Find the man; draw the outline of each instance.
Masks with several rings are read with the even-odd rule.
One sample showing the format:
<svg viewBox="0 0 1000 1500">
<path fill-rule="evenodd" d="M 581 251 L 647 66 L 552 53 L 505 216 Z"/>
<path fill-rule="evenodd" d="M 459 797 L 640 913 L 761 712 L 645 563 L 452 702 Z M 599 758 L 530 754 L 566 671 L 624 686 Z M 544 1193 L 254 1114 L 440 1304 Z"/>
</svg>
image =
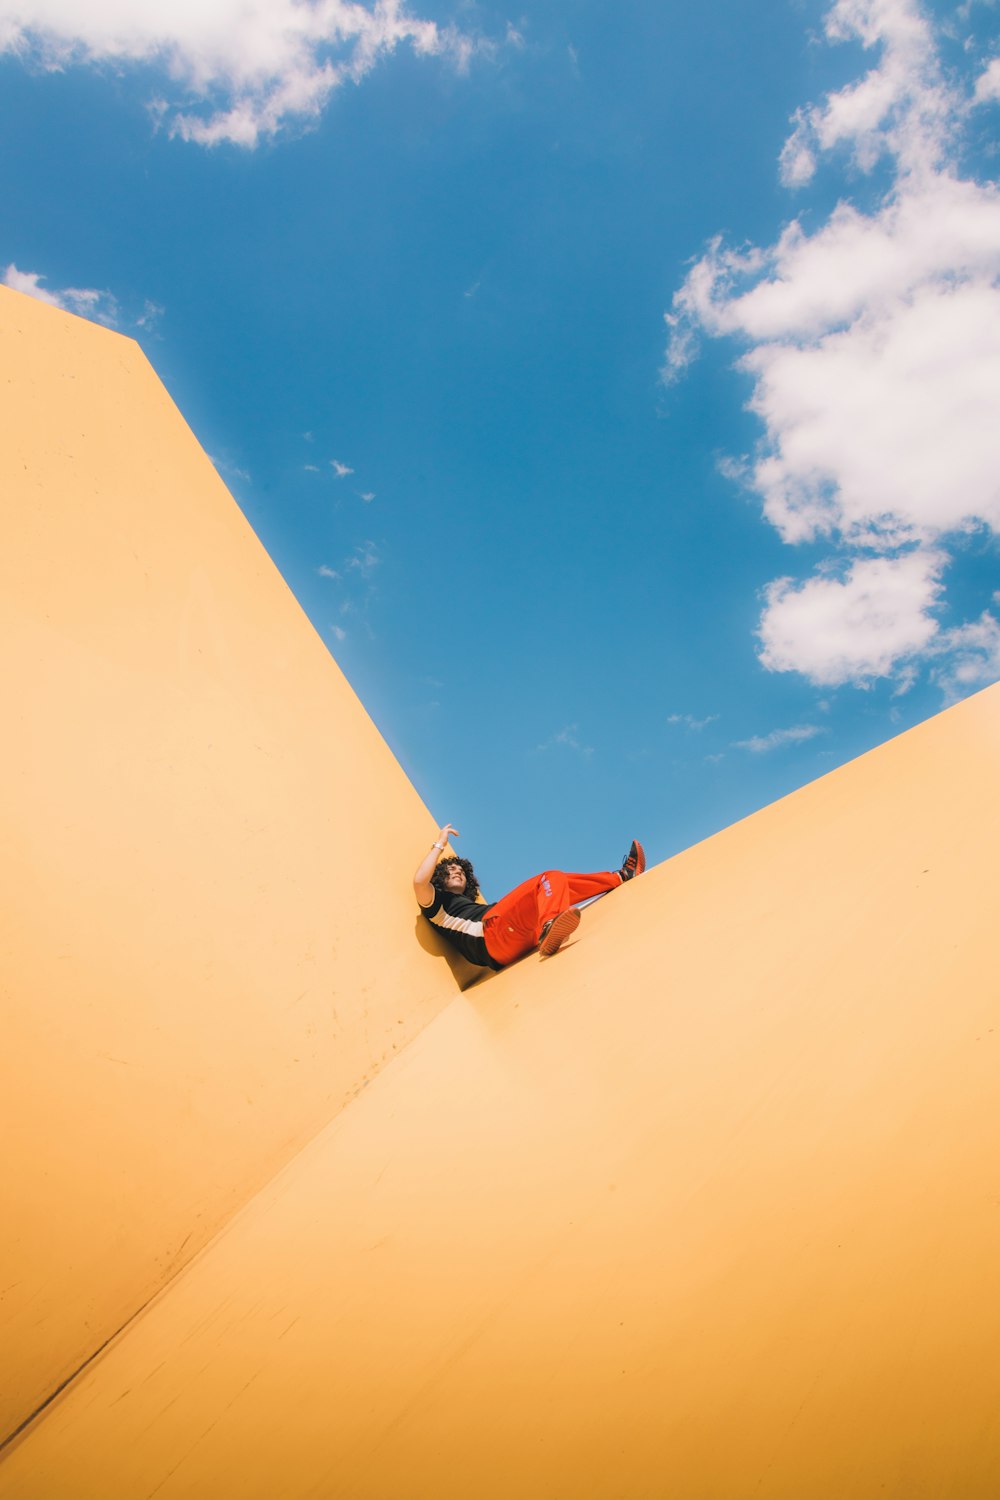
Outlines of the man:
<svg viewBox="0 0 1000 1500">
<path fill-rule="evenodd" d="M 645 856 L 641 844 L 634 840 L 620 870 L 581 874 L 550 870 L 527 880 L 498 901 L 489 905 L 481 901 L 478 883 L 470 861 L 456 857 L 440 858 L 449 840 L 459 836 L 455 827 L 446 823 L 413 877 L 414 890 L 423 914 L 460 953 L 474 964 L 499 970 L 537 947 L 542 958 L 552 956 L 579 925 L 580 912 L 574 904 L 618 887 L 645 870 Z"/>
</svg>

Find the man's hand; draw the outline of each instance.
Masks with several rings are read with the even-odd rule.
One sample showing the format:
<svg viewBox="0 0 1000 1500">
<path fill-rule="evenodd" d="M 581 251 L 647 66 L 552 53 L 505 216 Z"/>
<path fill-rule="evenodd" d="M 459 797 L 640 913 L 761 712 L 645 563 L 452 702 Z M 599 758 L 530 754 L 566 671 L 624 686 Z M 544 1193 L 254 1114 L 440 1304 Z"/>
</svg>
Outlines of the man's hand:
<svg viewBox="0 0 1000 1500">
<path fill-rule="evenodd" d="M 441 858 L 450 839 L 459 837 L 458 830 L 447 822 L 439 831 L 436 840 L 416 870 L 413 880 L 414 889 L 418 903 L 422 907 L 429 907 L 434 901 L 434 891 L 431 879 L 434 869 Z"/>
</svg>

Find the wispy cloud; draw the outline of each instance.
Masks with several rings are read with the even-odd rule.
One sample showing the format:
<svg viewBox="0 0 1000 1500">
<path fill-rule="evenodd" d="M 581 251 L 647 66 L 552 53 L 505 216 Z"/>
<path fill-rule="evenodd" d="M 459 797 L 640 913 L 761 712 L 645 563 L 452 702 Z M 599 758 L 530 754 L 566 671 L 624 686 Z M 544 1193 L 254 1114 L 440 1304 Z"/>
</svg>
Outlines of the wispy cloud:
<svg viewBox="0 0 1000 1500">
<path fill-rule="evenodd" d="M 542 743 L 536 746 L 536 752 L 544 752 L 555 749 L 565 749 L 576 753 L 586 758 L 594 755 L 594 748 L 585 744 L 580 740 L 577 723 L 572 723 L 559 730 Z"/>
<path fill-rule="evenodd" d="M 45 303 L 111 327 L 118 327 L 119 310 L 117 300 L 110 292 L 89 288 L 67 288 L 56 290 L 43 285 L 47 278 L 42 273 L 22 271 L 13 263 L 9 263 L 4 273 L 2 284 Z"/>
<path fill-rule="evenodd" d="M 822 727 L 813 725 L 798 725 L 783 729 L 777 729 L 764 736 L 754 736 L 748 739 L 733 742 L 731 748 L 745 750 L 757 754 L 766 753 L 790 745 L 807 741 L 826 731 Z"/>
<path fill-rule="evenodd" d="M 369 578 L 381 561 L 376 545 L 371 539 L 358 544 L 346 565 L 349 569 L 358 571 L 363 578 Z"/>
<path fill-rule="evenodd" d="M 354 473 L 354 469 L 348 465 L 336 459 L 332 459 L 330 462 L 337 478 L 343 478 Z"/>
<path fill-rule="evenodd" d="M 710 724 L 718 720 L 719 715 L 715 714 L 699 719 L 689 714 L 674 713 L 668 716 L 667 723 L 673 725 L 682 725 L 693 731 L 701 731 Z"/>
<path fill-rule="evenodd" d="M 3 285 L 50 305 L 114 329 L 155 334 L 160 320 L 164 314 L 164 307 L 147 298 L 139 310 L 124 308 L 114 294 L 106 290 L 70 287 L 58 289 L 45 285 L 48 277 L 38 272 L 21 270 L 12 261 L 3 272 Z"/>
<path fill-rule="evenodd" d="M 357 544 L 352 552 L 337 569 L 323 563 L 316 568 L 317 575 L 336 585 L 333 610 L 342 622 L 352 621 L 354 625 L 372 634 L 368 616 L 378 591 L 373 577 L 381 562 L 377 546 L 373 540 L 366 540 Z M 339 642 L 348 634 L 344 624 L 331 624 L 328 628 Z"/>
<path fill-rule="evenodd" d="M 116 0 L 0 0 L 0 49 L 51 71 L 74 65 L 159 65 L 171 96 L 152 101 L 151 116 L 164 122 L 172 135 L 207 146 L 226 143 L 251 148 L 295 122 L 301 125 L 317 119 L 338 87 L 358 83 L 397 48 L 407 44 L 417 56 L 441 56 L 462 72 L 475 52 L 492 49 L 462 32 L 409 14 L 403 0 L 377 0 L 371 7 L 349 0 L 275 0 L 248 5 L 245 0 L 203 0 L 196 5 L 147 0 L 132 6 Z"/>
<path fill-rule="evenodd" d="M 221 476 L 228 480 L 237 480 L 247 483 L 252 483 L 251 473 L 230 459 L 209 455 L 211 462 Z"/>
<path fill-rule="evenodd" d="M 136 327 L 150 333 L 155 333 L 161 320 L 166 312 L 164 306 L 150 299 L 144 301 L 142 312 L 133 320 Z"/>
<path fill-rule="evenodd" d="M 944 694 L 946 703 L 954 702 L 981 685 L 1000 678 L 1000 621 L 988 611 L 984 611 L 977 620 L 941 633 L 933 647 L 933 654 L 941 660 L 933 666 L 931 675 Z"/>
<path fill-rule="evenodd" d="M 886 163 L 891 185 L 867 212 L 844 200 L 812 231 L 793 220 L 770 247 L 729 247 L 716 238 L 686 276 L 670 311 L 665 377 L 676 379 L 695 355 L 699 337 L 733 337 L 745 346 L 739 365 L 753 380 L 752 406 L 764 433 L 758 452 L 729 471 L 761 497 L 765 516 L 788 544 L 825 541 L 832 557 L 811 579 L 778 578 L 765 592 L 759 631 L 761 661 L 771 670 L 801 672 L 818 684 L 865 683 L 877 677 L 911 678 L 916 663 L 944 685 L 949 678 L 941 656 L 961 653 L 963 637 L 945 629 L 938 616 L 946 604 L 945 573 L 956 538 L 977 526 L 1000 529 L 1000 194 L 993 183 L 962 178 L 958 166 L 964 131 L 978 104 L 995 98 L 1000 76 L 996 58 L 962 86 L 942 70 L 932 21 L 915 0 L 836 0 L 825 19 L 828 40 L 858 39 L 876 58 L 863 77 L 797 113 L 780 161 L 781 178 L 793 189 L 807 185 L 824 161 L 846 156 L 862 174 Z M 991 650 L 976 649 L 962 671 L 995 671 Z"/>
<path fill-rule="evenodd" d="M 306 464 L 302 466 L 305 472 L 317 473 L 321 472 L 319 466 L 311 464 Z"/>
<path fill-rule="evenodd" d="M 360 498 L 366 503 L 371 503 L 376 497 L 375 492 L 371 491 L 364 492 L 358 492 Z"/>
</svg>

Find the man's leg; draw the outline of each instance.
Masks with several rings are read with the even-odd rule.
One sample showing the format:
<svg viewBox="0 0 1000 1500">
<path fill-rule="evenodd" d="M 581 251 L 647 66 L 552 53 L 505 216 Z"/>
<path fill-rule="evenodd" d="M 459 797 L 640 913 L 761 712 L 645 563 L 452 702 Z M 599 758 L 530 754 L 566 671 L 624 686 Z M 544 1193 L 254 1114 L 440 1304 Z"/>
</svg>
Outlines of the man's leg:
<svg viewBox="0 0 1000 1500">
<path fill-rule="evenodd" d="M 551 870 L 530 878 L 498 901 L 484 921 L 484 937 L 488 951 L 500 963 L 510 963 L 537 947 L 544 926 L 577 902 L 615 888 L 623 882 L 620 873 L 607 871 L 583 874 Z"/>
<path fill-rule="evenodd" d="M 624 878 L 620 873 L 606 871 L 590 874 L 549 872 L 552 899 L 543 910 L 543 919 L 538 944 L 540 956 L 547 957 L 554 955 L 579 926 L 582 914 L 576 902 L 597 896 L 620 885 Z"/>
<path fill-rule="evenodd" d="M 534 949 L 537 944 L 539 927 L 538 918 L 538 887 L 543 877 L 535 875 L 527 880 L 496 902 L 484 921 L 483 937 L 489 952 L 499 963 L 509 964 Z"/>
<path fill-rule="evenodd" d="M 616 888 L 624 882 L 619 871 L 605 871 L 586 874 L 571 873 L 567 876 L 571 903 L 577 903 Z"/>
</svg>

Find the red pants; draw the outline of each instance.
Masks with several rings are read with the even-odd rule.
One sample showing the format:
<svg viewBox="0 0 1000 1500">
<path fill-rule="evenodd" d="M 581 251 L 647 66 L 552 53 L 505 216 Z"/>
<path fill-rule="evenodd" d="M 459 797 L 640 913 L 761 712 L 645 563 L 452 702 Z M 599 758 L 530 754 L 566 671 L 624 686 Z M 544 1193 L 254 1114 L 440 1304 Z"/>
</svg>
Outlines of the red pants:
<svg viewBox="0 0 1000 1500">
<path fill-rule="evenodd" d="M 508 964 L 537 947 L 543 925 L 574 904 L 615 888 L 621 883 L 620 873 L 608 871 L 584 874 L 550 870 L 527 880 L 499 900 L 483 921 L 483 935 L 488 952 L 499 963 Z"/>
</svg>

